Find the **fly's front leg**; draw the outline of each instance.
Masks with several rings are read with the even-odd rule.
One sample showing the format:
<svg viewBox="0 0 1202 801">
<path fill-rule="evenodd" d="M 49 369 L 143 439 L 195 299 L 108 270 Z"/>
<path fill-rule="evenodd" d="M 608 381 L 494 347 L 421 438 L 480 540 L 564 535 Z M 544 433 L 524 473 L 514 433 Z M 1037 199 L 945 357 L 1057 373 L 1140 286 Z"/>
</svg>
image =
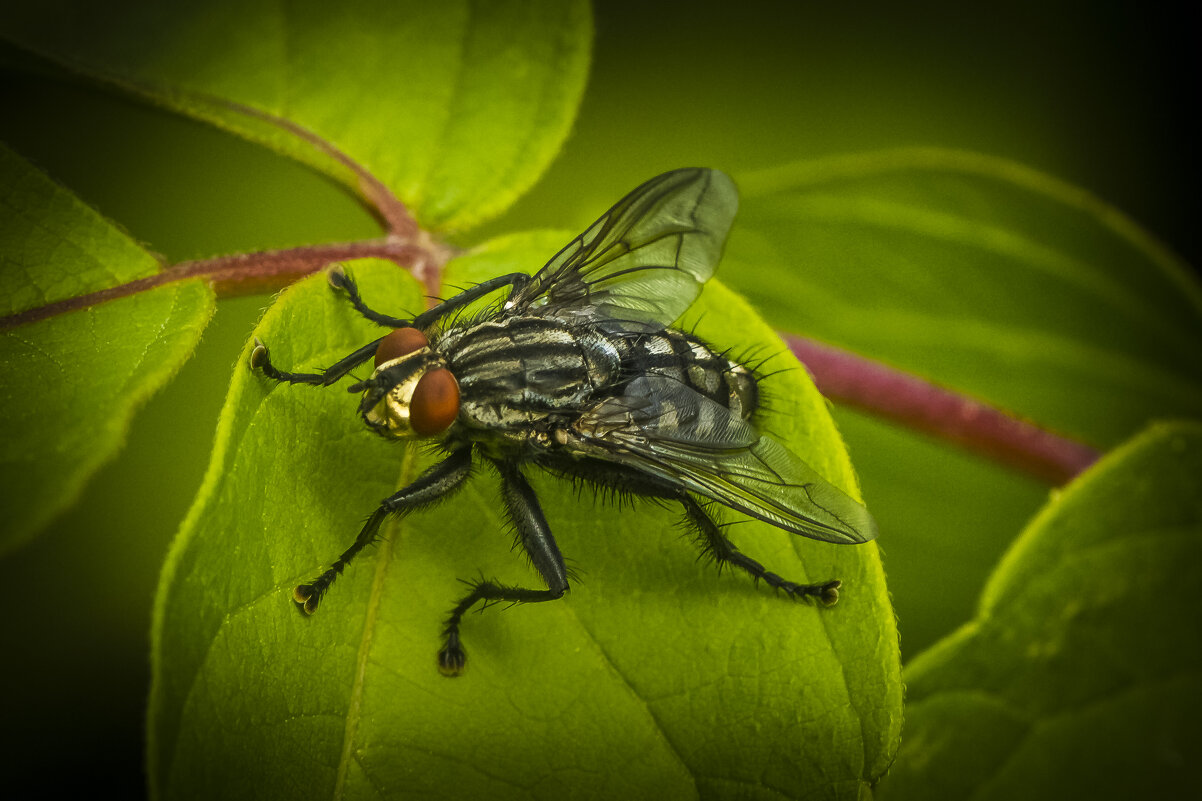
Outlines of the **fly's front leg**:
<svg viewBox="0 0 1202 801">
<path fill-rule="evenodd" d="M 334 265 L 327 270 L 327 279 L 332 287 L 345 293 L 354 308 L 364 317 L 370 321 L 382 326 L 393 328 L 411 327 L 414 321 L 394 317 L 375 311 L 368 307 L 362 299 L 357 284 L 345 271 L 341 265 Z"/>
<path fill-rule="evenodd" d="M 461 674 L 466 662 L 466 653 L 460 641 L 459 629 L 462 617 L 478 602 L 486 604 L 497 602 L 524 603 L 549 601 L 561 598 L 569 588 L 564 562 L 534 492 L 515 464 L 495 462 L 502 479 L 502 496 L 520 542 L 548 588 L 544 590 L 507 586 L 484 580 L 470 583 L 472 588 L 451 611 L 444 625 L 444 644 L 438 655 L 439 670 L 446 676 L 455 676 Z"/>
<path fill-rule="evenodd" d="M 511 294 L 518 291 L 529 282 L 530 276 L 523 273 L 512 273 L 487 280 L 468 289 L 453 297 L 443 301 L 414 319 L 412 325 L 424 330 L 443 317 L 474 302 L 501 287 L 511 286 Z"/>
<path fill-rule="evenodd" d="M 367 319 L 380 325 L 395 328 L 413 327 L 424 330 L 441 318 L 504 286 L 511 286 L 514 292 L 530 281 L 524 273 L 515 273 L 491 279 L 437 305 L 412 320 L 392 317 L 372 310 L 363 302 L 356 283 L 338 265 L 327 272 L 328 280 L 334 288 L 344 291 L 352 305 Z M 250 358 L 250 367 L 279 382 L 320 386 L 330 386 L 376 355 L 382 337 L 362 347 L 318 373 L 298 373 L 279 370 L 271 363 L 268 350 L 257 337 Z"/>
<path fill-rule="evenodd" d="M 798 584 L 767 570 L 758 562 L 742 553 L 722 532 L 720 527 L 694 498 L 686 493 L 681 493 L 679 500 L 683 504 L 688 521 L 700 534 L 702 546 L 707 554 L 712 555 L 719 565 L 729 564 L 739 568 L 751 575 L 756 580 L 762 580 L 774 589 L 781 590 L 793 597 L 803 598 L 810 597 L 817 598 L 825 607 L 836 604 L 841 583 L 838 579 L 819 584 Z"/>
<path fill-rule="evenodd" d="M 445 316 L 504 286 L 512 287 L 511 292 L 518 290 L 530 280 L 528 274 L 514 273 L 493 278 L 476 285 L 449 299 L 441 302 L 412 320 L 392 317 L 375 311 L 368 307 L 362 299 L 355 281 L 338 265 L 327 271 L 328 280 L 334 288 L 345 292 L 349 301 L 365 318 L 380 325 L 395 328 L 413 327 L 424 330 Z"/>
<path fill-rule="evenodd" d="M 378 339 L 360 348 L 319 373 L 298 373 L 281 371 L 271 363 L 267 347 L 257 338 L 249 360 L 251 368 L 262 372 L 266 377 L 281 382 L 322 386 L 330 386 L 370 359 L 374 356 L 381 340 Z"/>
<path fill-rule="evenodd" d="M 251 367 L 261 372 L 267 377 L 280 382 L 321 386 L 330 386 L 375 356 L 382 337 L 362 347 L 318 373 L 298 373 L 279 370 L 272 364 L 266 347 L 257 337 L 250 358 Z M 412 321 L 391 317 L 375 311 L 366 306 L 361 297 L 357 285 L 340 266 L 336 265 L 328 270 L 327 279 L 333 288 L 345 292 L 352 305 L 367 319 L 380 325 L 396 328 L 412 326 Z"/>
<path fill-rule="evenodd" d="M 353 544 L 333 564 L 330 568 L 310 583 L 298 585 L 294 590 L 294 599 L 309 615 L 315 612 L 324 594 L 346 567 L 361 550 L 376 539 L 380 525 L 389 514 L 403 515 L 435 503 L 461 487 L 471 472 L 471 446 L 453 452 L 447 459 L 430 467 L 408 486 L 383 501 L 367 521 Z"/>
</svg>

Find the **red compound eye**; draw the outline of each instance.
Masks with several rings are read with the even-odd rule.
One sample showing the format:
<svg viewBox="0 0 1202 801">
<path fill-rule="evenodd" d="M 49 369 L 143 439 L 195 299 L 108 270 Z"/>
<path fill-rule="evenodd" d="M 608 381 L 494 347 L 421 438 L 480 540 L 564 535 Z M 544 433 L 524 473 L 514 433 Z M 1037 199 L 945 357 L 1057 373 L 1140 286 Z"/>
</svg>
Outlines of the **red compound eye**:
<svg viewBox="0 0 1202 801">
<path fill-rule="evenodd" d="M 394 330 L 384 337 L 379 344 L 375 356 L 375 364 L 377 368 L 384 363 L 416 351 L 429 345 L 429 341 L 419 329 L 409 327 Z"/>
<path fill-rule="evenodd" d="M 428 371 L 419 381 L 414 391 L 410 405 L 410 424 L 414 431 L 421 436 L 429 436 L 440 433 L 448 428 L 456 419 L 460 404 L 460 397 L 458 384 L 453 374 L 444 367 Z"/>
</svg>

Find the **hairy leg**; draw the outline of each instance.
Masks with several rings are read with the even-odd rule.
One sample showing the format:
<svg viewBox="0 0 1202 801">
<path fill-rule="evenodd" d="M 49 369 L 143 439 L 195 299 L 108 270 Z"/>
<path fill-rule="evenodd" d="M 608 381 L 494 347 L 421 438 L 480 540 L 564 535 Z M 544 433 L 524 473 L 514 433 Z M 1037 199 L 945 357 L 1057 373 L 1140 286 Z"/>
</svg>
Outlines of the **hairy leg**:
<svg viewBox="0 0 1202 801">
<path fill-rule="evenodd" d="M 462 618 L 475 604 L 482 602 L 486 604 L 498 602 L 521 603 L 545 602 L 561 598 L 569 589 L 565 565 L 535 494 L 516 464 L 497 461 L 496 465 L 502 477 L 502 496 L 520 543 L 547 586 L 545 590 L 506 586 L 487 580 L 469 582 L 471 589 L 453 608 L 444 624 L 444 644 L 438 655 L 439 670 L 446 676 L 455 676 L 461 673 L 466 663 L 466 653 L 461 642 L 459 630 Z"/>
<path fill-rule="evenodd" d="M 438 502 L 458 489 L 471 473 L 471 447 L 464 447 L 442 461 L 430 467 L 409 485 L 383 501 L 366 522 L 355 541 L 324 573 L 310 583 L 298 585 L 294 590 L 294 599 L 309 615 L 315 612 L 324 594 L 348 565 L 361 550 L 376 539 L 380 525 L 389 514 L 405 514 Z"/>
<path fill-rule="evenodd" d="M 745 571 L 757 581 L 762 580 L 774 589 L 783 591 L 793 597 L 814 597 L 826 606 L 836 604 L 841 581 L 833 580 L 818 584 L 800 584 L 786 579 L 766 569 L 757 561 L 745 555 L 726 537 L 721 528 L 695 499 L 686 493 L 681 493 L 678 498 L 684 507 L 687 519 L 698 534 L 704 551 L 716 560 L 719 565 L 731 565 Z"/>
</svg>

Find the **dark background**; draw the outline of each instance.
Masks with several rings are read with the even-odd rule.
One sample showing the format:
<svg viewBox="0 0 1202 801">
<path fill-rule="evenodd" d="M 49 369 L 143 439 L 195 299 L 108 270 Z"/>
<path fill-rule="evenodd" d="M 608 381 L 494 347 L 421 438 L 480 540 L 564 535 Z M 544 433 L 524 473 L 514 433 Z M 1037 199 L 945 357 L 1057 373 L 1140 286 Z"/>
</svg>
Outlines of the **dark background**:
<svg viewBox="0 0 1202 801">
<path fill-rule="evenodd" d="M 461 238 L 464 243 L 531 226 L 577 228 L 639 181 L 665 169 L 696 163 L 736 172 L 807 158 L 896 146 L 941 145 L 1009 157 L 1086 188 L 1125 211 L 1197 265 L 1198 239 L 1189 197 L 1196 174 L 1195 67 L 1196 27 L 1183 10 L 1152 10 L 1129 1 L 1086 5 L 1024 2 L 986 9 L 950 3 L 824 4 L 786 10 L 771 3 L 641 3 L 599 2 L 593 72 L 574 134 L 541 183 L 502 218 Z M 132 796 L 142 792 L 143 714 L 149 679 L 147 635 L 155 583 L 167 548 L 200 483 L 232 363 L 268 297 L 223 301 L 199 349 L 177 378 L 136 416 L 126 449 L 93 479 L 80 502 L 34 542 L 0 560 L 6 606 L 0 699 L 6 781 L 37 786 L 42 796 L 85 778 L 90 787 Z M 34 70 L 28 58 L 5 48 L 0 137 L 169 261 L 379 234 L 370 217 L 348 194 L 319 175 L 224 133 Z M 903 654 L 908 659 L 922 643 L 909 640 L 902 608 Z M 1033 509 L 1007 510 L 1022 521 Z"/>
</svg>

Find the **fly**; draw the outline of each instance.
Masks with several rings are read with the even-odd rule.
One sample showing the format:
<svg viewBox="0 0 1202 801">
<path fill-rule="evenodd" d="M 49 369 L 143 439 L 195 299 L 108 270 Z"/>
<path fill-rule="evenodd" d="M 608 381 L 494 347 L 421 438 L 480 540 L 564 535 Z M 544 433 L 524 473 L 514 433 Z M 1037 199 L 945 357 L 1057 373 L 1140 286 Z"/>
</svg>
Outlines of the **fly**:
<svg viewBox="0 0 1202 801">
<path fill-rule="evenodd" d="M 754 425 L 760 402 L 756 372 L 692 335 L 669 327 L 692 303 L 716 268 L 739 201 L 732 180 L 715 169 L 681 169 L 655 177 L 628 194 L 532 276 L 516 272 L 488 280 L 410 319 L 395 318 L 369 309 L 351 278 L 337 268 L 328 277 L 364 317 L 393 330 L 318 373 L 287 373 L 272 366 L 266 347 L 257 341 L 250 364 L 274 381 L 329 386 L 374 357 L 373 375 L 347 388 L 361 394 L 358 412 L 368 427 L 389 439 L 432 441 L 445 457 L 377 507 L 351 546 L 320 576 L 295 588 L 293 600 L 311 615 L 343 569 L 375 538 L 384 519 L 425 508 L 463 487 L 476 459 L 492 464 L 499 475 L 502 499 L 519 541 L 547 589 L 508 586 L 489 580 L 474 581 L 444 621 L 438 665 L 444 675 L 459 675 L 467 661 L 459 630 L 463 616 L 476 604 L 545 602 L 561 598 L 570 588 L 564 561 L 525 472 L 533 466 L 616 493 L 679 503 L 703 550 L 720 564 L 732 565 L 794 598 L 815 598 L 826 606 L 837 602 L 840 580 L 801 585 L 775 574 L 737 549 L 705 508 L 712 501 L 791 532 L 826 542 L 853 544 L 874 539 L 877 526 L 867 510 Z M 461 316 L 468 305 L 504 288 L 509 294 L 482 315 Z"/>
</svg>

